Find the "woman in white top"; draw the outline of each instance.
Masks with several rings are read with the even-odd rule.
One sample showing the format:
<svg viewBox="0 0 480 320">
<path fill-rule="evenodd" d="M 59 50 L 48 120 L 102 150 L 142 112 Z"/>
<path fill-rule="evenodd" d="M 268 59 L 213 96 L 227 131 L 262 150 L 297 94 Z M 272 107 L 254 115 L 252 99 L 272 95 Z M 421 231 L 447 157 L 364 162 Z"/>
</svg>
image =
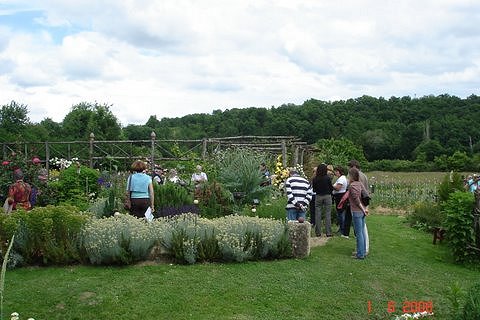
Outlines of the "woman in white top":
<svg viewBox="0 0 480 320">
<path fill-rule="evenodd" d="M 199 165 L 196 166 L 196 171 L 192 174 L 191 181 L 194 183 L 195 187 L 195 194 L 196 198 L 200 193 L 200 190 L 201 184 L 207 181 L 209 181 L 205 172 L 202 172 L 202 167 Z"/>
<path fill-rule="evenodd" d="M 342 166 L 338 166 L 334 168 L 334 173 L 337 179 L 333 185 L 333 190 L 332 194 L 333 194 L 337 210 L 337 222 L 339 226 L 338 232 L 343 236 L 345 235 L 345 217 L 346 205 L 342 209 L 338 209 L 337 207 L 342 197 L 345 193 L 347 189 L 348 185 L 348 180 L 344 174 L 344 170 Z"/>
</svg>

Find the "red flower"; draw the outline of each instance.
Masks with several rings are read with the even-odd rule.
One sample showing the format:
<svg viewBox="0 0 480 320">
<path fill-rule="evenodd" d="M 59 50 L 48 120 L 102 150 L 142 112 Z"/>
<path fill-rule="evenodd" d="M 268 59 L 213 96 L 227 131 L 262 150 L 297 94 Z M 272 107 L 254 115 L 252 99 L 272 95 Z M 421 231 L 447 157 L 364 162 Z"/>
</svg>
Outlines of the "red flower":
<svg viewBox="0 0 480 320">
<path fill-rule="evenodd" d="M 9 165 L 10 162 L 8 161 L 4 161 L 3 160 L 2 165 L 5 166 Z"/>
<path fill-rule="evenodd" d="M 36 165 L 41 163 L 41 160 L 37 157 L 35 157 L 32 159 L 32 163 Z"/>
</svg>

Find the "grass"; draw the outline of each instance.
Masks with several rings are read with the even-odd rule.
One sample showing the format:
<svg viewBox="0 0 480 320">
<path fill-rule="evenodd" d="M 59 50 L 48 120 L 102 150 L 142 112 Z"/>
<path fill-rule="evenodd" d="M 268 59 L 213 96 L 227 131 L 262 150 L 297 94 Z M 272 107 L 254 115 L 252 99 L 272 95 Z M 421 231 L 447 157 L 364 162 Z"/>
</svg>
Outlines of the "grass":
<svg viewBox="0 0 480 320">
<path fill-rule="evenodd" d="M 401 312 L 402 304 L 406 301 L 432 301 L 436 319 L 451 319 L 447 287 L 457 282 L 465 289 L 479 279 L 478 269 L 473 270 L 463 266 L 453 264 L 444 245 L 432 245 L 432 236 L 406 226 L 401 217 L 372 215 L 367 219 L 371 241 L 371 253 L 365 261 L 352 260 L 349 255 L 354 248 L 354 239 L 333 238 L 325 246 L 312 248 L 311 256 L 302 260 L 288 260 L 253 262 L 238 264 L 202 264 L 189 266 L 165 264 L 145 264 L 127 267 L 102 267 L 80 266 L 39 268 L 33 267 L 11 270 L 6 274 L 4 307 L 7 315 L 14 311 L 19 312 L 22 318 L 51 319 L 392 319 Z M 395 303 L 396 313 L 387 313 L 388 302 Z M 369 300 L 373 309 L 368 312 Z"/>
</svg>

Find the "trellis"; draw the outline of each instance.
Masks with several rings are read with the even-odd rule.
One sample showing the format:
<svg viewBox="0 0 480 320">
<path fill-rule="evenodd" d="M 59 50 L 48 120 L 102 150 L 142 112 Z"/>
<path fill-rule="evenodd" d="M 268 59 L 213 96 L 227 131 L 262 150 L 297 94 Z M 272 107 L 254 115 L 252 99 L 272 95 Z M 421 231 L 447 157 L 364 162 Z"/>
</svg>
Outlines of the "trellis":
<svg viewBox="0 0 480 320">
<path fill-rule="evenodd" d="M 140 158 L 149 158 L 153 170 L 155 163 L 168 160 L 192 160 L 191 154 L 198 154 L 199 158 L 194 160 L 207 160 L 210 155 L 227 148 L 246 148 L 278 154 L 282 154 L 283 166 L 287 167 L 287 154 L 292 154 L 292 165 L 303 164 L 304 156 L 308 148 L 306 143 L 293 136 L 241 136 L 217 138 L 209 138 L 185 140 L 179 139 L 156 139 L 156 134 L 152 132 L 149 140 L 125 140 L 105 141 L 95 140 L 95 135 L 91 133 L 88 141 L 35 142 L 3 142 L 3 159 L 8 159 L 12 152 L 21 153 L 26 161 L 34 156 L 41 156 L 48 171 L 51 158 L 63 158 L 69 160 L 76 158 L 81 162 L 87 164 L 91 167 L 95 167 L 98 161 L 118 160 L 129 161 Z M 182 145 L 188 151 L 175 155 L 169 147 L 173 144 Z"/>
</svg>

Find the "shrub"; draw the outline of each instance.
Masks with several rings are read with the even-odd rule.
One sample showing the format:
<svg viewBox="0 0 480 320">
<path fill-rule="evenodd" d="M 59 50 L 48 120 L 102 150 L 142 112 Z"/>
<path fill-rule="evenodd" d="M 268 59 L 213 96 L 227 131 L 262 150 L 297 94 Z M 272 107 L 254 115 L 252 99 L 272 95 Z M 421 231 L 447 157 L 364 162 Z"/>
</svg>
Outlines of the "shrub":
<svg viewBox="0 0 480 320">
<path fill-rule="evenodd" d="M 69 206 L 48 206 L 44 207 L 35 208 L 28 212 L 19 210 L 7 216 L 2 216 L 0 227 L 0 239 L 2 244 L 14 234 L 16 235 L 12 254 L 15 253 L 21 256 L 18 260 L 28 264 L 40 263 L 45 264 L 67 264 L 79 261 L 80 257 L 78 249 L 79 237 L 81 230 L 87 219 L 87 215 L 80 212 L 75 207 Z"/>
<path fill-rule="evenodd" d="M 90 218 L 86 224 L 82 232 L 82 249 L 90 263 L 95 264 L 128 264 L 146 259 L 150 253 L 150 251 L 156 242 L 156 233 L 152 232 L 152 224 L 146 222 L 142 219 L 138 219 L 132 216 L 123 214 L 118 216 L 100 219 Z"/>
<path fill-rule="evenodd" d="M 38 204 L 41 205 L 46 205 L 67 204 L 75 206 L 81 210 L 86 210 L 89 205 L 89 200 L 97 197 L 100 190 L 100 185 L 98 184 L 99 172 L 96 170 L 83 166 L 71 166 L 60 172 L 56 181 L 49 182 L 45 190 L 39 195 Z"/>
<path fill-rule="evenodd" d="M 446 217 L 444 224 L 449 246 L 451 247 L 454 258 L 457 262 L 473 262 L 475 259 L 475 254 L 467 247 L 474 245 L 473 213 L 474 203 L 473 195 L 468 192 L 463 192 L 457 191 L 452 193 L 446 202 L 442 206 L 442 210 Z"/>
<path fill-rule="evenodd" d="M 251 203 L 253 199 L 260 199 L 268 195 L 271 189 L 270 187 L 263 187 L 259 185 L 265 180 L 258 168 L 262 162 L 268 163 L 268 155 L 251 149 L 241 148 L 235 149 L 228 149 L 216 155 L 215 164 L 218 170 L 218 181 L 227 189 L 231 192 L 243 192 L 246 196 L 240 201 L 243 203 Z"/>
<path fill-rule="evenodd" d="M 465 305 L 464 303 L 462 315 L 459 319 L 466 320 L 475 320 L 480 319 L 480 282 L 477 282 L 467 291 Z"/>
<path fill-rule="evenodd" d="M 279 199 L 275 198 L 265 199 L 259 203 L 260 204 L 255 207 L 255 211 L 253 212 L 251 207 L 247 207 L 243 210 L 242 214 L 248 216 L 254 216 L 264 218 L 273 218 L 284 221 L 286 217 L 286 211 L 285 207 L 287 202 L 286 198 L 280 197 Z"/>
<path fill-rule="evenodd" d="M 154 187 L 155 201 L 156 209 L 160 212 L 167 208 L 179 208 L 185 205 L 192 205 L 193 201 L 192 197 L 189 192 L 186 188 L 177 184 L 172 183 L 168 183 L 161 185 L 154 183 Z"/>
<path fill-rule="evenodd" d="M 451 172 L 445 175 L 438 189 L 438 193 L 439 201 L 443 202 L 448 200 L 450 194 L 456 191 L 464 191 L 464 185 L 462 177 L 456 172 Z"/>
<path fill-rule="evenodd" d="M 214 181 L 215 182 L 207 182 L 202 184 L 198 193 L 197 194 L 201 216 L 205 218 L 211 218 L 224 216 L 229 215 L 233 213 L 233 197 L 231 193 L 223 187 L 223 185 L 219 183 Z"/>
<path fill-rule="evenodd" d="M 411 226 L 417 227 L 426 231 L 431 231 L 435 227 L 441 227 L 445 219 L 445 215 L 438 204 L 436 203 L 422 201 L 414 204 L 413 211 L 407 216 L 407 220 Z"/>
<path fill-rule="evenodd" d="M 191 264 L 197 261 L 231 261 L 240 262 L 248 260 L 255 260 L 269 258 L 278 258 L 291 256 L 291 249 L 285 224 L 279 220 L 239 216 L 228 216 L 211 220 L 188 214 L 165 220 L 169 226 L 162 239 L 162 244 L 166 249 L 178 262 Z"/>
</svg>

